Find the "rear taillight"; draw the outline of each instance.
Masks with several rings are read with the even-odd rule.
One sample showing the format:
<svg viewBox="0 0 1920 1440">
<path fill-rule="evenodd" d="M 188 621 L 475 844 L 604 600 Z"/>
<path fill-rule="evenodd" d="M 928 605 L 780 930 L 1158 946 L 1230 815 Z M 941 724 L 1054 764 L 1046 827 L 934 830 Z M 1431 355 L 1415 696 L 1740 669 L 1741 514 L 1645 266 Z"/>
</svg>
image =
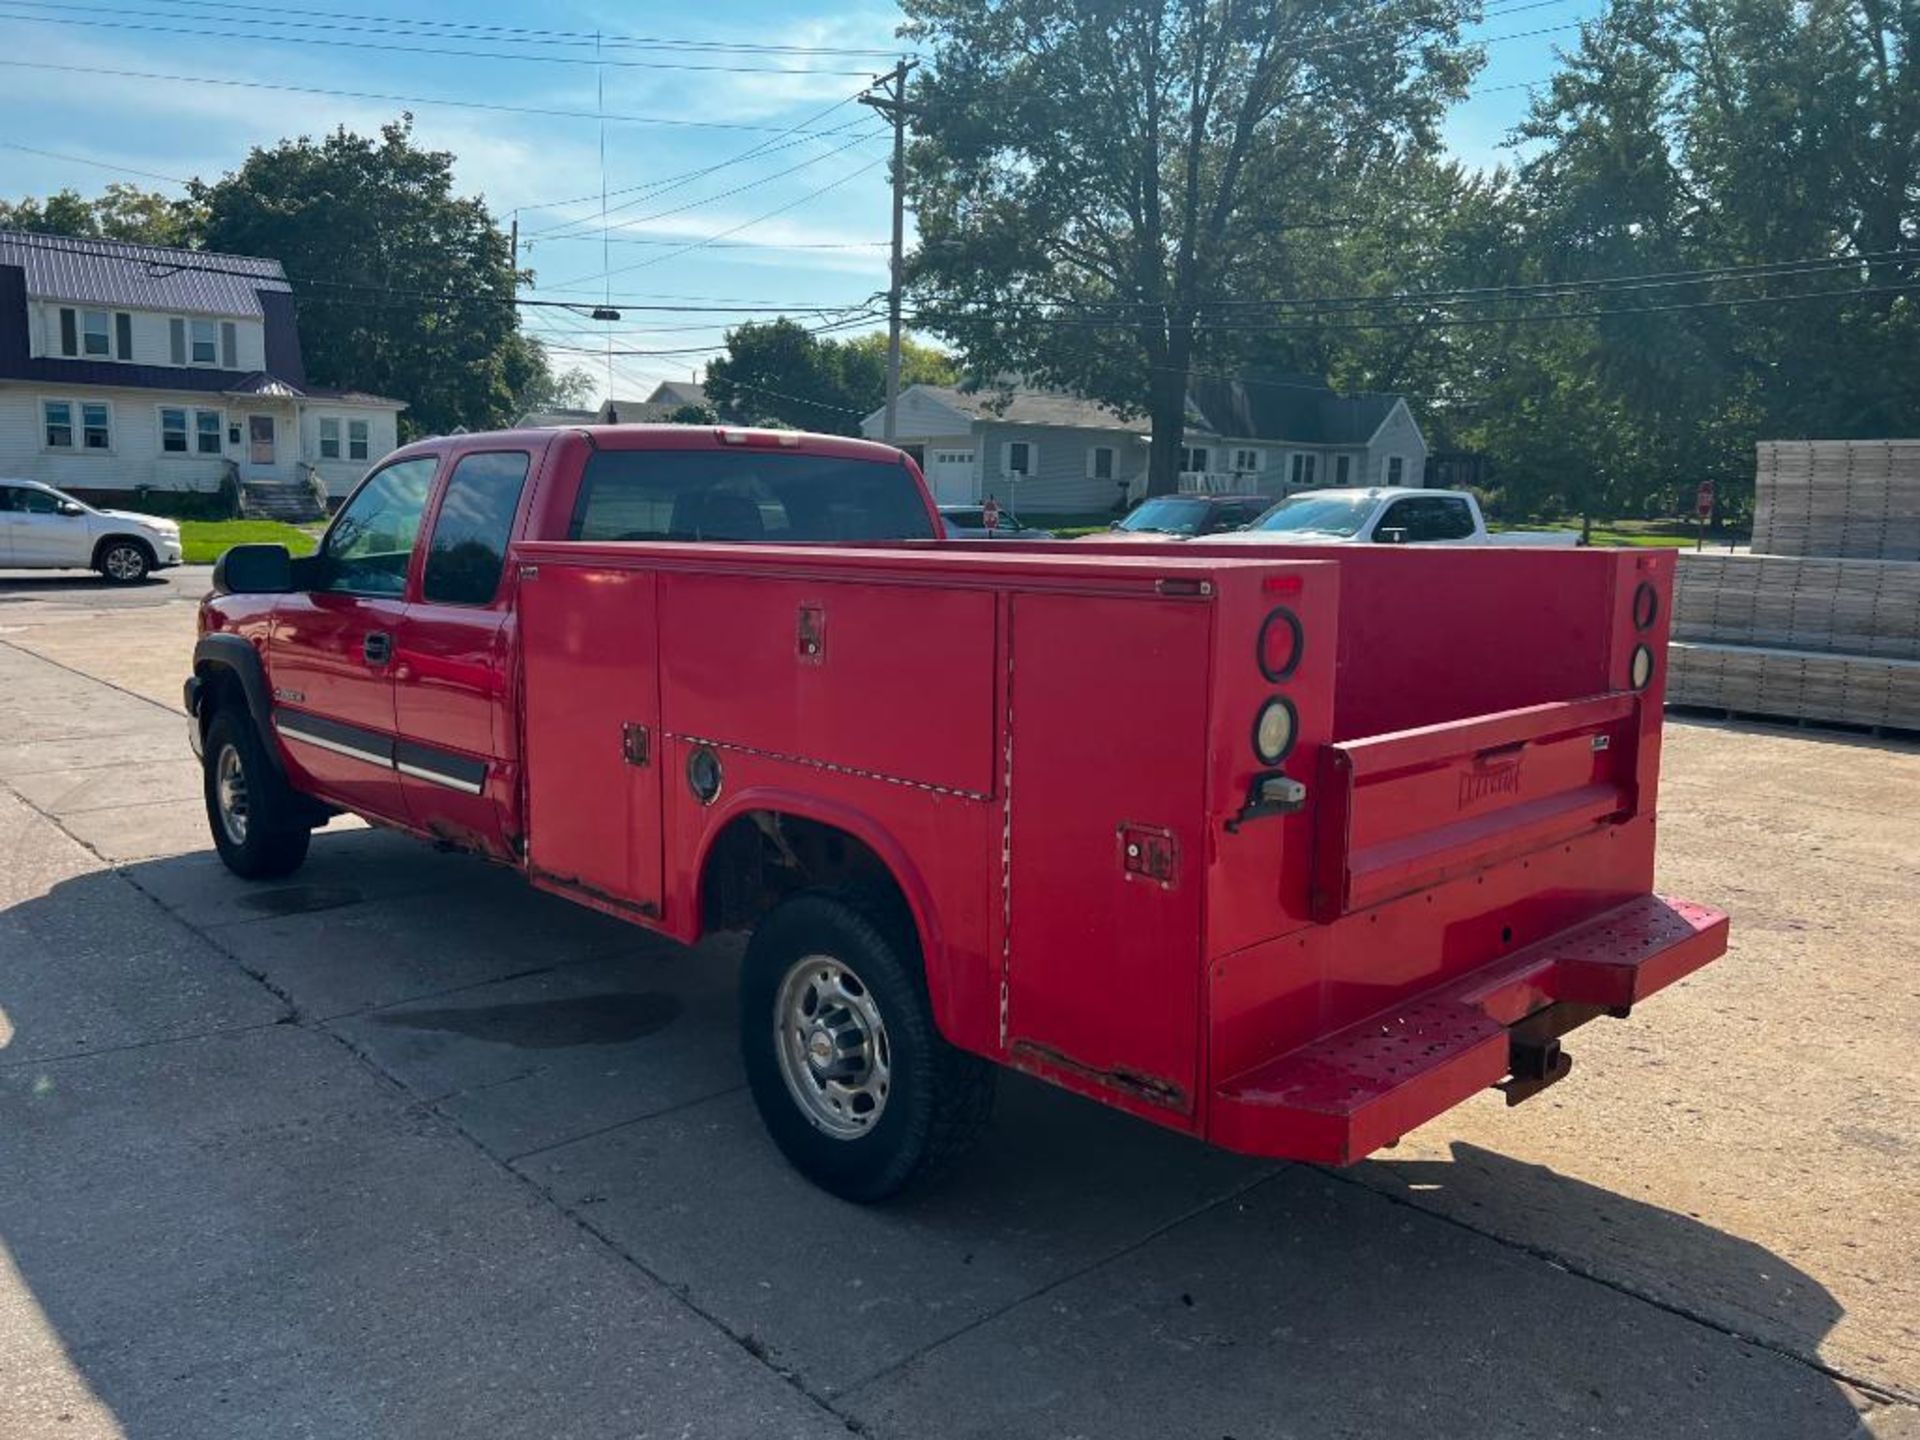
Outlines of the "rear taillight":
<svg viewBox="0 0 1920 1440">
<path fill-rule="evenodd" d="M 1642 644 L 1635 647 L 1631 657 L 1629 678 L 1631 687 L 1634 691 L 1644 690 L 1652 679 L 1655 665 L 1653 653 L 1647 645 Z"/>
<path fill-rule="evenodd" d="M 1270 612 L 1261 626 L 1258 639 L 1257 656 L 1261 672 L 1268 681 L 1278 683 L 1290 678 L 1299 663 L 1304 642 L 1303 629 L 1297 616 L 1289 609 L 1282 607 Z"/>
<path fill-rule="evenodd" d="M 1257 716 L 1253 732 L 1253 745 L 1256 756 L 1261 764 L 1269 767 L 1278 765 L 1291 751 L 1297 731 L 1297 720 L 1292 704 L 1285 697 L 1274 696 L 1264 704 Z"/>
<path fill-rule="evenodd" d="M 1642 581 L 1636 588 L 1633 600 L 1632 617 L 1636 629 L 1643 631 L 1649 628 L 1658 616 L 1659 608 L 1658 593 L 1650 582 Z"/>
</svg>

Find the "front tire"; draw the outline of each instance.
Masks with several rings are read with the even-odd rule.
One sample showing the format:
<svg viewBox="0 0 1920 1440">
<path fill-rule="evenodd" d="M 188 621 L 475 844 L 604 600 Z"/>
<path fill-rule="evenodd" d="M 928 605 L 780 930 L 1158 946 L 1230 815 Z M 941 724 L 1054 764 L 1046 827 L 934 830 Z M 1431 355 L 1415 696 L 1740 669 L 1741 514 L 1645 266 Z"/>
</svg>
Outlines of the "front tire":
<svg viewBox="0 0 1920 1440">
<path fill-rule="evenodd" d="M 742 1053 L 750 1088 L 766 1129 L 791 1164 L 821 1188 L 853 1202 L 877 1202 L 940 1170 L 975 1141 L 992 1111 L 993 1067 L 948 1045 L 935 1028 L 917 947 L 908 932 L 843 896 L 813 890 L 794 896 L 771 911 L 754 932 L 743 962 L 740 990 Z"/>
<path fill-rule="evenodd" d="M 138 541 L 122 539 L 110 541 L 101 548 L 96 560 L 96 569 L 111 583 L 118 585 L 130 585 L 140 583 L 146 579 L 154 567 L 154 557 L 148 549 Z"/>
<path fill-rule="evenodd" d="M 298 869 L 307 855 L 311 836 L 298 798 L 272 770 L 258 733 L 249 716 L 229 706 L 218 710 L 209 726 L 204 745 L 204 791 L 210 830 L 219 855 L 230 871 L 246 879 L 278 879 Z"/>
</svg>

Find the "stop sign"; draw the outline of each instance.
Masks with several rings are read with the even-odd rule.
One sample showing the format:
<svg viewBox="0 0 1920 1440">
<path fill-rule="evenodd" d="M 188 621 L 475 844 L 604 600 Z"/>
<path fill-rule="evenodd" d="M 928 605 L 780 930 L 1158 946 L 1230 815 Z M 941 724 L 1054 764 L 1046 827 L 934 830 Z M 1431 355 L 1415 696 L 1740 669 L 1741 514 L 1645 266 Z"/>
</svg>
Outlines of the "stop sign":
<svg viewBox="0 0 1920 1440">
<path fill-rule="evenodd" d="M 1696 514 L 1703 520 L 1711 517 L 1713 511 L 1715 495 L 1714 483 L 1710 478 L 1699 483 L 1696 496 Z"/>
</svg>

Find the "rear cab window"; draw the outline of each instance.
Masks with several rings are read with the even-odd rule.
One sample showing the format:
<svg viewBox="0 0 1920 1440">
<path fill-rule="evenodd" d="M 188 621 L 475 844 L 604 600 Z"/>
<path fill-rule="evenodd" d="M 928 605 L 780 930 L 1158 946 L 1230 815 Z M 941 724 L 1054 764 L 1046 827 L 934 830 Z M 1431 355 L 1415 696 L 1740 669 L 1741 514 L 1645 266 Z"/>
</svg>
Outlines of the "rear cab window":
<svg viewBox="0 0 1920 1440">
<path fill-rule="evenodd" d="M 775 451 L 646 449 L 595 451 L 586 461 L 568 531 L 569 540 L 650 540 L 791 543 L 854 543 L 936 538 L 920 491 L 906 467 L 892 462 Z"/>
</svg>

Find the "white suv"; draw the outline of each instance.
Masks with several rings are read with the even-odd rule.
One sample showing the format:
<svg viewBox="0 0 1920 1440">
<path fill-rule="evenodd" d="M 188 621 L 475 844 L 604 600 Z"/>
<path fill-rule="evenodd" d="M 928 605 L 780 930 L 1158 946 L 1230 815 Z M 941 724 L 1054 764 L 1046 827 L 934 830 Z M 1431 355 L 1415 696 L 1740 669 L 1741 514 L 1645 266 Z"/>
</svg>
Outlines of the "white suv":
<svg viewBox="0 0 1920 1440">
<path fill-rule="evenodd" d="M 24 479 L 0 479 L 0 568 L 93 568 L 115 584 L 135 584 L 152 571 L 182 563 L 179 524 L 171 519 L 123 511 L 97 509 L 45 484 Z"/>
</svg>

